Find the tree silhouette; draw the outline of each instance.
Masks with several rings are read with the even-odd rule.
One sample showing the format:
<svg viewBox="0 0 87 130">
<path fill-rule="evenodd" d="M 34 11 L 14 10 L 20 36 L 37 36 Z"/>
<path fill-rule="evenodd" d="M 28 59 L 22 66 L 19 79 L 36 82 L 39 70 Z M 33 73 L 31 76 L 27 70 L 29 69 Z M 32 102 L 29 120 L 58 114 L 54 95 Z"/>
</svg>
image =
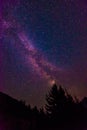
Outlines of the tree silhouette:
<svg viewBox="0 0 87 130">
<path fill-rule="evenodd" d="M 52 121 L 53 125 L 61 125 L 58 127 L 63 126 L 60 124 L 67 124 L 68 127 L 68 122 L 73 122 L 71 121 L 75 120 L 76 108 L 76 103 L 71 95 L 65 90 L 60 86 L 58 88 L 56 84 L 54 84 L 50 91 L 46 96 L 46 101 L 47 101 L 46 105 L 45 109 L 46 107 L 46 112 L 50 120 Z"/>
<path fill-rule="evenodd" d="M 75 97 L 75 101 L 73 98 L 67 91 L 60 86 L 58 88 L 56 84 L 54 84 L 50 91 L 46 96 L 46 102 L 47 100 L 46 107 L 46 113 L 42 107 L 39 111 L 36 106 L 33 108 L 32 109 L 30 105 L 26 105 L 24 101 L 19 101 L 5 94 L 1 93 L 0 94 L 0 129 L 1 127 L 1 130 L 4 125 L 4 130 L 25 130 L 23 129 L 30 130 L 42 130 L 46 129 L 55 130 L 59 129 L 60 130 L 82 130 L 87 128 L 87 97 L 85 97 L 82 101 L 78 102 L 80 101 Z"/>
<path fill-rule="evenodd" d="M 64 106 L 66 102 L 66 97 L 64 89 L 63 89 L 60 85 L 58 89 L 56 84 L 55 83 L 47 96 L 46 94 L 46 100 L 47 102 L 46 107 L 46 111 L 49 115 L 53 115 L 51 114 L 56 115 L 61 112 L 64 108 Z"/>
</svg>

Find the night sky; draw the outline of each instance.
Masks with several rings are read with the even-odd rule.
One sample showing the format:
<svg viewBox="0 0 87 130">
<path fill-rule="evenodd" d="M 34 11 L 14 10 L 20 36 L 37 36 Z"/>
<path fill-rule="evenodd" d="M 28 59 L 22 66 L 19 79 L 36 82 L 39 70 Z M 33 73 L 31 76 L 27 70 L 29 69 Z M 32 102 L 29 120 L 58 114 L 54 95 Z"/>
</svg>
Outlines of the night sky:
<svg viewBox="0 0 87 130">
<path fill-rule="evenodd" d="M 87 4 L 86 0 L 36 0 L 38 1 L 32 0 L 0 0 L 0 90 L 5 93 L 15 98 L 24 100 L 32 105 L 41 106 L 45 104 L 45 96 L 48 91 L 52 86 L 55 82 L 57 85 L 61 85 L 69 91 L 72 95 L 76 96 L 81 99 L 82 97 L 87 96 L 87 37 Z"/>
</svg>

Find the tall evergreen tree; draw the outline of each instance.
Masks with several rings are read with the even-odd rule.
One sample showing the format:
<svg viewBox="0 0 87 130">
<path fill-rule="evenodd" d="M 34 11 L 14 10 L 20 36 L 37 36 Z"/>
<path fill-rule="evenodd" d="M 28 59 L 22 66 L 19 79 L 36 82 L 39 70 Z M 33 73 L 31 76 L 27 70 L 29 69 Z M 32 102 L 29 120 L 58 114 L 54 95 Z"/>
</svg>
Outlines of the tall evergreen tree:
<svg viewBox="0 0 87 130">
<path fill-rule="evenodd" d="M 54 84 L 50 91 L 46 96 L 46 100 L 47 104 L 46 102 L 46 108 L 45 106 L 47 114 L 51 117 L 57 119 L 62 120 L 60 119 L 64 120 L 62 119 L 66 118 L 66 115 L 68 118 L 68 114 L 69 114 L 73 112 L 73 109 L 75 105 L 75 103 L 71 95 L 69 94 L 67 94 L 69 93 L 60 86 L 58 88 L 56 84 Z"/>
<path fill-rule="evenodd" d="M 56 115 L 63 111 L 65 104 L 67 99 L 66 94 L 64 90 L 60 85 L 58 89 L 56 84 L 54 84 L 52 88 L 48 94 L 47 96 L 46 94 L 46 102 L 47 100 L 46 109 L 47 113 L 51 115 L 54 114 L 52 115 Z"/>
</svg>

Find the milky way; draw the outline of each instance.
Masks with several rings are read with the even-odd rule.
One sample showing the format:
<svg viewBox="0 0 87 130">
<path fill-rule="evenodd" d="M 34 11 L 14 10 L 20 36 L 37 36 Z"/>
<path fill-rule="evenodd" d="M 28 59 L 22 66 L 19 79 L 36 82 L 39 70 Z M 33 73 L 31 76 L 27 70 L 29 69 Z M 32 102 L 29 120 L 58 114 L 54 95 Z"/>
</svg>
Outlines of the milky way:
<svg viewBox="0 0 87 130">
<path fill-rule="evenodd" d="M 44 59 L 44 57 L 42 53 L 36 49 L 32 43 L 32 40 L 31 42 L 22 30 L 20 31 L 18 30 L 20 30 L 17 25 L 16 21 L 14 19 L 15 23 L 16 35 L 17 35 L 20 41 L 19 45 L 20 44 L 22 44 L 24 48 L 23 48 L 27 53 L 28 54 L 22 53 L 23 58 L 24 57 L 25 57 L 25 61 L 27 64 L 27 68 L 30 63 L 32 67 L 32 68 L 36 73 L 37 71 L 37 74 L 41 77 L 46 79 L 50 85 L 52 85 L 53 81 L 57 80 L 55 79 L 56 78 L 49 73 L 52 72 L 50 73 L 55 72 L 57 73 L 63 69 L 61 69 L 53 65 Z M 7 28 L 8 30 L 8 34 L 10 29 L 10 28 L 14 29 L 13 23 L 12 23 L 8 21 L 2 20 L 3 31 L 4 30 L 5 32 Z"/>
<path fill-rule="evenodd" d="M 31 1 L 25 0 L 26 1 L 20 0 L 7 0 L 9 1 L 4 0 L 2 1 L 0 0 L 0 41 L 1 39 L 0 48 L 0 90 L 16 98 L 25 100 L 32 105 L 36 105 L 40 106 L 44 104 L 45 95 L 49 89 L 54 83 L 63 85 L 66 88 L 73 94 L 78 96 L 80 98 L 87 95 L 86 93 L 87 89 L 87 63 L 86 59 L 87 55 L 87 28 L 86 30 L 87 24 L 87 4 L 85 0 L 81 1 L 75 0 L 77 1 L 65 0 L 61 1 L 61 0 L 57 1 L 43 0 L 35 2 L 34 0 L 29 0 Z M 39 98 L 36 97 L 39 96 Z"/>
</svg>

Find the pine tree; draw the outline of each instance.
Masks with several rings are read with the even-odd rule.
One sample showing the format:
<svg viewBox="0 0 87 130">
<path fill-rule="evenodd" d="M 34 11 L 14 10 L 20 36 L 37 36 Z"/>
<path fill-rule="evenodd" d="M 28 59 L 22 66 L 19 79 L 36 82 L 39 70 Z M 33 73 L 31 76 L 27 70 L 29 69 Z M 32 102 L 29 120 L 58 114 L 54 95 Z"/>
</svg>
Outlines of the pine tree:
<svg viewBox="0 0 87 130">
<path fill-rule="evenodd" d="M 68 110 L 72 111 L 71 110 L 75 105 L 76 102 L 75 101 L 71 95 L 66 91 L 68 90 L 63 89 L 60 85 L 58 88 L 56 84 L 54 84 L 50 91 L 46 96 L 46 103 L 47 101 L 46 105 L 45 109 L 46 107 L 46 112 L 50 115 L 56 115 L 57 116 L 61 114 L 64 114 L 65 111 L 65 114 Z"/>
<path fill-rule="evenodd" d="M 52 88 L 48 94 L 47 96 L 46 94 L 46 102 L 47 100 L 46 108 L 46 112 L 50 115 L 56 116 L 60 114 L 60 113 L 64 111 L 66 102 L 67 100 L 66 94 L 64 90 L 60 85 L 58 89 L 56 84 L 54 84 Z"/>
<path fill-rule="evenodd" d="M 46 110 L 48 114 L 51 114 L 55 111 L 57 102 L 57 97 L 58 93 L 57 86 L 55 84 L 50 91 L 48 95 L 46 95 L 46 99 L 47 103 L 46 106 Z"/>
</svg>

